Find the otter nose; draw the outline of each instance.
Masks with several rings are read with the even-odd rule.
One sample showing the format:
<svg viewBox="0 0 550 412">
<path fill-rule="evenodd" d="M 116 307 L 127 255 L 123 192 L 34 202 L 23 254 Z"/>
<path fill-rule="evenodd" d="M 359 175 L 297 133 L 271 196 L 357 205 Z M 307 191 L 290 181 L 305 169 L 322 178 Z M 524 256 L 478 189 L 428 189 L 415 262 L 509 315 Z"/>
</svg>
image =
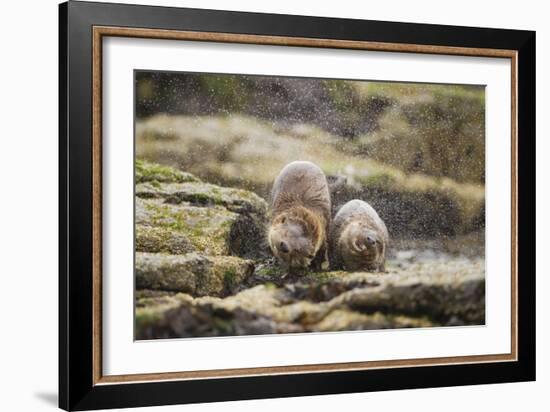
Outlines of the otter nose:
<svg viewBox="0 0 550 412">
<path fill-rule="evenodd" d="M 375 237 L 370 236 L 369 234 L 366 238 L 366 243 L 371 246 L 375 244 L 376 242 L 374 238 Z"/>
<path fill-rule="evenodd" d="M 283 253 L 287 253 L 289 252 L 289 248 L 286 242 L 282 241 L 281 241 L 279 245 L 279 250 Z"/>
</svg>

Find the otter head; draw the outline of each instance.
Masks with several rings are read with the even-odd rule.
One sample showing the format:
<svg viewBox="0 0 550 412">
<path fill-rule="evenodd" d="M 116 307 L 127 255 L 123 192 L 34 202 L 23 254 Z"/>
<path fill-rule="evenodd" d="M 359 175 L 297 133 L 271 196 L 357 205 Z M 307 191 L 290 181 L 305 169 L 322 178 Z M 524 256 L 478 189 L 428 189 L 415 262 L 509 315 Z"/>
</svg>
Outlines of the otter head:
<svg viewBox="0 0 550 412">
<path fill-rule="evenodd" d="M 384 239 L 375 231 L 371 229 L 361 222 L 351 222 L 342 233 L 339 246 L 344 263 L 347 269 L 356 270 L 364 269 L 365 270 L 377 270 L 384 260 L 385 250 Z"/>
<path fill-rule="evenodd" d="M 273 221 L 269 230 L 268 238 L 269 244 L 273 254 L 277 257 L 279 261 L 290 269 L 297 268 L 305 268 L 309 267 L 317 252 L 316 247 L 313 241 L 314 235 L 309 227 L 304 220 L 290 216 L 282 215 Z"/>
</svg>

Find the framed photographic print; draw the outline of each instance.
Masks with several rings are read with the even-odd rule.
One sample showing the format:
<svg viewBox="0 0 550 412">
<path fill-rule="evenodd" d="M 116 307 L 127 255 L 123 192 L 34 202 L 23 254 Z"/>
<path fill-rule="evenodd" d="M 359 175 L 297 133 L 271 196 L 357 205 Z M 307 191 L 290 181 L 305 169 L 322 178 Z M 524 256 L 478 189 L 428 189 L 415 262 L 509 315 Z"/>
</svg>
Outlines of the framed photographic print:
<svg viewBox="0 0 550 412">
<path fill-rule="evenodd" d="M 60 408 L 79 410 L 535 380 L 535 155 L 535 32 L 522 31 L 82 2 L 60 4 Z"/>
</svg>

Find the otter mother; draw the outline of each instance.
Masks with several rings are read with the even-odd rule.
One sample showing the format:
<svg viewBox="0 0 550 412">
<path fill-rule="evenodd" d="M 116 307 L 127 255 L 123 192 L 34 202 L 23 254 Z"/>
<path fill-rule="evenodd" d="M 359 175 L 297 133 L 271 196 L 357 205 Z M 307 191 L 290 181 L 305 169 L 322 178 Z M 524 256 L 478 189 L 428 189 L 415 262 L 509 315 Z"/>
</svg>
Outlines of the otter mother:
<svg viewBox="0 0 550 412">
<path fill-rule="evenodd" d="M 329 189 L 326 177 L 322 170 L 316 165 L 307 161 L 295 161 L 285 166 L 276 179 L 273 186 L 271 197 L 271 218 L 268 236 L 269 245 L 274 256 L 290 269 L 311 267 L 315 270 L 328 269 L 327 240 L 331 206 Z"/>
</svg>

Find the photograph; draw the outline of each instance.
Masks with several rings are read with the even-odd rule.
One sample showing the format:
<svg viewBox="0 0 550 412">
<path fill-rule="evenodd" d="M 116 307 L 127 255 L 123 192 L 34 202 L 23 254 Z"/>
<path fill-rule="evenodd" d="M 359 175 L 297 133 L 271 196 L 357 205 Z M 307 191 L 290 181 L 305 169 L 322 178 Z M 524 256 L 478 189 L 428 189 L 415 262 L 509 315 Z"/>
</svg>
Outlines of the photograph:
<svg viewBox="0 0 550 412">
<path fill-rule="evenodd" d="M 374 402 L 377 392 L 403 396 L 423 388 L 447 404 L 449 387 L 484 385 L 483 395 L 498 383 L 527 382 L 537 379 L 537 307 L 535 182 L 536 110 L 536 26 L 506 23 L 501 14 L 478 13 L 461 22 L 449 20 L 448 13 L 430 21 L 431 8 L 420 16 L 397 16 L 395 6 L 385 17 L 367 8 L 346 18 L 340 8 L 324 15 L 262 11 L 70 1 L 58 6 L 58 110 L 52 121 L 58 128 L 58 192 L 58 221 L 58 255 L 49 253 L 59 266 L 57 290 L 44 296 L 58 296 L 57 344 L 58 404 L 63 410 L 92 410 L 268 399 L 303 399 L 369 392 L 367 402 Z M 38 185 L 31 186 L 33 215 L 43 219 Z M 26 144 L 27 153 L 55 163 L 53 156 Z M 456 403 L 461 411 L 484 402 L 470 396 L 470 405 Z"/>
<path fill-rule="evenodd" d="M 485 326 L 485 234 L 486 118 L 484 85 L 405 82 L 389 82 L 382 79 L 344 79 L 144 70 L 134 69 L 134 338 L 143 340 L 277 334 L 346 332 L 386 329 Z"/>
</svg>

